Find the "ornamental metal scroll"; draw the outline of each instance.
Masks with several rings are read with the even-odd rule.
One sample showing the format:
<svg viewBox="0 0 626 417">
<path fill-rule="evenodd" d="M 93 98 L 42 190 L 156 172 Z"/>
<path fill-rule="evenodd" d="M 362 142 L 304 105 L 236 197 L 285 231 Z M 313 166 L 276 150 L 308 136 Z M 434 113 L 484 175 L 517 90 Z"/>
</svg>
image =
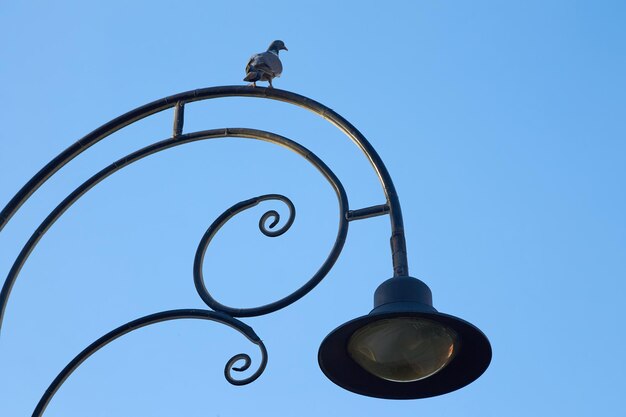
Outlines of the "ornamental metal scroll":
<svg viewBox="0 0 626 417">
<path fill-rule="evenodd" d="M 67 163 L 96 143 L 122 128 L 144 118 L 175 106 L 173 137 L 152 144 L 132 153 L 109 165 L 83 183 L 62 201 L 43 221 L 24 246 L 10 270 L 0 293 L 0 327 L 12 288 L 22 267 L 41 238 L 61 215 L 75 202 L 98 183 L 119 170 L 145 157 L 173 147 L 201 140 L 236 137 L 260 140 L 280 145 L 302 156 L 319 170 L 334 189 L 339 203 L 339 225 L 335 242 L 327 258 L 315 274 L 305 284 L 288 296 L 267 305 L 251 308 L 235 308 L 223 305 L 213 298 L 206 288 L 202 269 L 205 252 L 211 240 L 220 228 L 235 215 L 266 200 L 282 201 L 289 209 L 289 218 L 276 230 L 281 218 L 275 210 L 267 211 L 259 220 L 259 230 L 268 237 L 276 237 L 287 231 L 295 219 L 295 207 L 287 197 L 276 194 L 263 195 L 233 205 L 211 224 L 200 241 L 194 261 L 194 282 L 199 295 L 213 311 L 190 309 L 165 311 L 140 318 L 121 326 L 98 339 L 74 358 L 53 381 L 39 402 L 32 416 L 41 416 L 49 402 L 62 384 L 77 367 L 92 354 L 117 338 L 139 328 L 168 320 L 188 318 L 211 320 L 225 324 L 237 330 L 258 346 L 261 352 L 261 361 L 253 375 L 243 379 L 235 379 L 231 371 L 242 372 L 249 368 L 252 359 L 246 354 L 237 354 L 227 362 L 224 373 L 228 382 L 235 385 L 247 384 L 257 379 L 266 367 L 268 351 L 252 329 L 233 317 L 247 317 L 268 314 L 290 305 L 308 293 L 326 276 L 337 260 L 346 240 L 349 222 L 374 216 L 389 214 L 391 226 L 391 242 L 394 276 L 408 275 L 408 267 L 402 217 L 398 198 L 390 176 L 377 153 L 361 133 L 342 117 L 330 109 L 308 98 L 283 90 L 237 86 L 224 86 L 191 91 L 164 98 L 130 111 L 95 130 L 65 150 L 44 167 L 20 190 L 0 213 L 0 231 L 28 198 L 48 179 Z M 244 128 L 223 128 L 183 134 L 184 112 L 185 103 L 230 96 L 265 98 L 283 101 L 303 107 L 324 117 L 346 134 L 361 150 L 369 160 L 380 180 L 386 199 L 384 204 L 350 211 L 346 193 L 341 183 L 332 171 L 315 154 L 296 142 L 270 132 Z M 234 366 L 243 360 L 243 366 Z"/>
<path fill-rule="evenodd" d="M 71 361 L 66 366 L 57 376 L 50 385 L 38 403 L 32 415 L 34 417 L 41 416 L 54 395 L 65 381 L 83 362 L 97 351 L 118 338 L 140 328 L 165 321 L 183 319 L 200 319 L 218 322 L 231 327 L 238 331 L 259 347 L 261 355 L 261 362 L 256 371 L 249 377 L 239 380 L 232 377 L 232 371 L 242 372 L 249 368 L 251 361 L 250 355 L 241 353 L 233 356 L 226 364 L 224 370 L 225 377 L 232 385 L 243 385 L 254 381 L 261 375 L 267 365 L 267 351 L 262 341 L 251 328 L 240 321 L 220 312 L 192 309 L 181 309 L 165 311 L 142 317 L 122 325 L 98 339 L 86 348 Z M 242 360 L 244 364 L 240 367 L 235 367 L 234 364 Z"/>
</svg>

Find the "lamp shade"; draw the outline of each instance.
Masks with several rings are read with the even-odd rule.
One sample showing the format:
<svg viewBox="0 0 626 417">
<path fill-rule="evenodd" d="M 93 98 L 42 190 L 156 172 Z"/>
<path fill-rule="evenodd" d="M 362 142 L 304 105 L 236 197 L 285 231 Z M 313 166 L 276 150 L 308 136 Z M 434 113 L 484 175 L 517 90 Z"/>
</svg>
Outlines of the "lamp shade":
<svg viewBox="0 0 626 417">
<path fill-rule="evenodd" d="M 485 335 L 472 324 L 453 316 L 437 312 L 433 307 L 430 289 L 420 280 L 410 277 L 396 277 L 384 282 L 375 293 L 375 308 L 369 314 L 347 322 L 330 333 L 321 344 L 318 355 L 320 367 L 327 377 L 336 384 L 355 393 L 374 397 L 396 399 L 414 399 L 436 396 L 456 390 L 474 381 L 485 371 L 491 360 L 491 346 Z"/>
</svg>

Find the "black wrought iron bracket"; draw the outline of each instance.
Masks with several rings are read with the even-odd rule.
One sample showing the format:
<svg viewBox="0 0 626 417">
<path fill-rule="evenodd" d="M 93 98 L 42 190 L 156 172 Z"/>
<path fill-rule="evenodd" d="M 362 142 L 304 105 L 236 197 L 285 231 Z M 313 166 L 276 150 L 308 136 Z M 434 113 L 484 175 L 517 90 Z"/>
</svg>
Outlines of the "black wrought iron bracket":
<svg viewBox="0 0 626 417">
<path fill-rule="evenodd" d="M 72 192 L 50 213 L 29 238 L 11 267 L 0 293 L 0 327 L 12 288 L 23 266 L 40 239 L 70 206 L 97 184 L 119 170 L 145 157 L 170 148 L 197 141 L 229 137 L 245 138 L 264 141 L 280 145 L 302 156 L 320 171 L 335 191 L 339 204 L 339 224 L 336 240 L 327 258 L 315 274 L 301 287 L 290 295 L 269 304 L 253 308 L 233 308 L 220 303 L 212 297 L 205 285 L 202 266 L 207 247 L 220 228 L 235 215 L 266 200 L 277 200 L 287 205 L 290 217 L 278 228 L 280 217 L 276 210 L 267 211 L 259 220 L 259 228 L 266 236 L 275 237 L 285 233 L 293 223 L 295 216 L 295 207 L 287 197 L 276 194 L 267 194 L 237 203 L 220 215 L 209 227 L 202 238 L 197 249 L 193 268 L 194 282 L 199 295 L 212 310 L 185 309 L 160 312 L 131 321 L 106 334 L 79 353 L 57 376 L 43 395 L 32 415 L 41 416 L 49 402 L 63 383 L 77 367 L 91 355 L 112 341 L 136 329 L 159 322 L 178 319 L 199 319 L 216 321 L 234 328 L 259 347 L 261 354 L 261 363 L 252 375 L 244 379 L 235 379 L 231 371 L 242 372 L 249 368 L 252 359 L 246 354 L 238 354 L 232 357 L 225 366 L 225 377 L 231 384 L 242 385 L 256 380 L 264 370 L 267 362 L 267 351 L 262 341 L 251 328 L 234 317 L 248 317 L 264 315 L 281 309 L 300 299 L 315 287 L 329 272 L 338 258 L 346 240 L 349 222 L 384 215 L 390 217 L 392 262 L 394 278 L 408 276 L 408 264 L 402 215 L 398 196 L 389 173 L 378 154 L 362 134 L 349 122 L 331 109 L 309 98 L 285 90 L 244 86 L 222 86 L 195 90 L 166 97 L 135 109 L 105 124 L 82 138 L 62 152 L 45 166 L 24 185 L 0 213 L 0 231 L 37 189 L 67 163 L 92 146 L 122 128 L 149 116 L 174 107 L 173 133 L 170 138 L 149 145 L 114 162 L 91 177 Z M 302 107 L 321 116 L 337 127 L 355 143 L 368 159 L 380 181 L 386 201 L 382 204 L 353 210 L 349 209 L 347 195 L 341 182 L 325 163 L 309 150 L 296 142 L 271 132 L 245 128 L 227 128 L 183 133 L 185 104 L 197 101 L 235 96 L 277 100 Z"/>
</svg>

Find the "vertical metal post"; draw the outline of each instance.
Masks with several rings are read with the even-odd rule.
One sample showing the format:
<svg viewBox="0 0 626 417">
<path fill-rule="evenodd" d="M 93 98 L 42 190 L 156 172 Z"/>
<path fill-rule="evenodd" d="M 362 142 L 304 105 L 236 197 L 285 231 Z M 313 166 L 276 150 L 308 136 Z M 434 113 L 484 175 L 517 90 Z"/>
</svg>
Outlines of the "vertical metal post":
<svg viewBox="0 0 626 417">
<path fill-rule="evenodd" d="M 184 101 L 178 101 L 175 106 L 174 113 L 173 136 L 174 137 L 180 136 L 182 134 L 184 123 Z"/>
</svg>

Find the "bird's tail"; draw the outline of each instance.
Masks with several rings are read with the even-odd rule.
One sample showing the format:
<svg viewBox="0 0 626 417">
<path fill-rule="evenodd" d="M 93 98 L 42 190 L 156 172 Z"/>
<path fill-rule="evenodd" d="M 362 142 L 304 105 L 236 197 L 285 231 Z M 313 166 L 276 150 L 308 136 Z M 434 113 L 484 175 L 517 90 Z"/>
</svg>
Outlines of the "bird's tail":
<svg viewBox="0 0 626 417">
<path fill-rule="evenodd" d="M 258 73 L 253 71 L 254 72 L 249 72 L 243 80 L 243 81 L 254 82 L 259 81 L 259 77 Z"/>
</svg>

